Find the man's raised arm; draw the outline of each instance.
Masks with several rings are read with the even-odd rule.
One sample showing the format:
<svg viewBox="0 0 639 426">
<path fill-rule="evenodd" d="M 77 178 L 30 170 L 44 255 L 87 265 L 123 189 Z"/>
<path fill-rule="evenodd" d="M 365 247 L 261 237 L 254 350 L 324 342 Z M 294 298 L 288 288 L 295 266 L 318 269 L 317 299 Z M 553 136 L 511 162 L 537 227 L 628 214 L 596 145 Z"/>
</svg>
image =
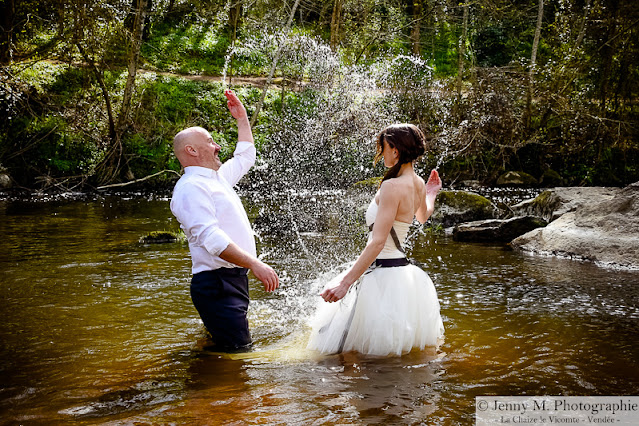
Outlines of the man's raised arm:
<svg viewBox="0 0 639 426">
<path fill-rule="evenodd" d="M 237 120 L 238 132 L 238 142 L 242 142 L 244 141 L 254 143 L 254 141 L 247 112 L 244 106 L 235 93 L 231 90 L 227 90 L 223 93 L 227 98 L 227 105 L 232 116 Z"/>
</svg>

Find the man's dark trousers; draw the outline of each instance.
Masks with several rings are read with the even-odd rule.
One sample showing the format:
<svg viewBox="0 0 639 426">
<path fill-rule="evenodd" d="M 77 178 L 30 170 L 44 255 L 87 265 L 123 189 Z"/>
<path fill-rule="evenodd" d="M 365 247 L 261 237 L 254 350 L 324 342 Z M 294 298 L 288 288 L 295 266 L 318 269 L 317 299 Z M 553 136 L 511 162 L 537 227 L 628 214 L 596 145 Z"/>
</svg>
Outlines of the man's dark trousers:
<svg viewBox="0 0 639 426">
<path fill-rule="evenodd" d="M 251 338 L 248 325 L 247 314 L 249 302 L 247 268 L 221 268 L 215 270 L 199 272 L 193 276 L 190 289 L 192 301 L 200 316 L 205 326 L 211 335 L 216 348 L 228 351 L 247 349 L 251 343 Z"/>
</svg>

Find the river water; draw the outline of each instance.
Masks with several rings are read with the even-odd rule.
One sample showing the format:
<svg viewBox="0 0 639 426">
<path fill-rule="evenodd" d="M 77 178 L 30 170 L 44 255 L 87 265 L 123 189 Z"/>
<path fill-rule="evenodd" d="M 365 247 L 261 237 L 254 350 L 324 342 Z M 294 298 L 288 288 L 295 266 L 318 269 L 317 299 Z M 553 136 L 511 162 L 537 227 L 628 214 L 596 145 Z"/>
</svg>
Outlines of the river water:
<svg viewBox="0 0 639 426">
<path fill-rule="evenodd" d="M 251 278 L 250 322 L 256 349 L 248 354 L 225 355 L 208 352 L 205 332 L 189 298 L 190 260 L 186 244 L 143 245 L 137 240 L 151 230 L 177 230 L 166 196 L 100 197 L 28 201 L 0 201 L 0 291 L 2 319 L 0 326 L 0 417 L 5 424 L 430 424 L 473 424 L 475 397 L 481 395 L 639 395 L 639 273 L 608 270 L 577 261 L 529 256 L 510 251 L 503 245 L 457 243 L 445 235 L 417 231 L 412 238 L 412 257 L 424 263 L 439 292 L 446 338 L 439 350 L 417 351 L 401 357 L 376 358 L 352 354 L 323 356 L 304 350 L 309 331 L 307 323 L 317 304 L 322 283 L 363 248 L 365 233 L 361 208 L 369 194 L 355 196 L 346 192 L 282 194 L 264 200 L 244 199 L 256 229 L 260 254 L 280 273 L 282 288 L 269 295 Z"/>
</svg>

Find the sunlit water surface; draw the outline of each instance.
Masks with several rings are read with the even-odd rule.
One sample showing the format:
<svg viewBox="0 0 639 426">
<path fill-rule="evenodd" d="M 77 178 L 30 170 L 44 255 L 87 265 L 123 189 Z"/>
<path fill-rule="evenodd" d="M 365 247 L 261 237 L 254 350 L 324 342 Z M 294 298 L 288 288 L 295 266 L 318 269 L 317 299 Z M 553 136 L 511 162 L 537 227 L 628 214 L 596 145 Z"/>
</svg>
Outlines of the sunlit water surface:
<svg viewBox="0 0 639 426">
<path fill-rule="evenodd" d="M 88 200 L 61 200 L 32 202 L 0 201 L 0 258 L 2 318 L 0 325 L 0 418 L 7 424 L 376 424 L 473 424 L 475 395 L 639 395 L 639 273 L 607 270 L 572 260 L 525 256 L 500 245 L 461 244 L 443 235 L 416 232 L 412 238 L 412 256 L 424 264 L 436 285 L 446 329 L 445 341 L 437 351 L 416 351 L 401 357 L 376 358 L 352 354 L 323 356 L 304 350 L 309 331 L 306 324 L 320 298 L 316 295 L 326 278 L 355 257 L 364 244 L 363 208 L 370 194 L 333 193 L 277 194 L 268 202 L 244 199 L 258 234 L 260 254 L 280 273 L 282 288 L 268 295 L 252 277 L 250 319 L 255 346 L 254 352 L 229 356 L 207 352 L 207 338 L 189 296 L 190 260 L 186 244 L 141 245 L 137 240 L 148 231 L 178 229 L 165 197 L 101 197 Z"/>
</svg>

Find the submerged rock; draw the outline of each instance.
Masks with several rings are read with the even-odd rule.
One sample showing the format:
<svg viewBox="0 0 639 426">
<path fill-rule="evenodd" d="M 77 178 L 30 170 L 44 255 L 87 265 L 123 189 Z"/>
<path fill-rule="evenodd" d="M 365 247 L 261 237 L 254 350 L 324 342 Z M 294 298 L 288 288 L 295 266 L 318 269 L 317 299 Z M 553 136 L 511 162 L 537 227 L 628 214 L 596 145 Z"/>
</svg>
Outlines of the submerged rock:
<svg viewBox="0 0 639 426">
<path fill-rule="evenodd" d="M 513 248 L 528 252 L 547 255 L 552 255 L 592 261 L 604 265 L 635 269 L 639 269 L 639 181 L 621 190 L 613 191 L 614 196 L 610 197 L 609 191 L 598 197 L 592 197 L 592 192 L 590 199 L 579 204 L 544 228 L 536 229 L 521 236 L 512 241 Z M 587 188 L 572 188 L 582 190 Z"/>
<path fill-rule="evenodd" d="M 185 234 L 181 233 L 166 231 L 152 231 L 145 235 L 140 238 L 139 242 L 143 244 L 153 244 L 170 243 L 185 240 Z"/>
<path fill-rule="evenodd" d="M 453 238 L 456 241 L 471 242 L 510 242 L 515 238 L 537 228 L 546 226 L 546 222 L 539 218 L 532 216 L 522 216 L 508 219 L 494 219 L 465 223 L 455 226 L 453 233 Z"/>
<path fill-rule="evenodd" d="M 471 192 L 463 191 L 440 191 L 436 199 L 435 212 L 432 217 L 433 223 L 440 224 L 445 227 L 449 227 L 459 223 L 494 218 L 498 209 L 490 200 L 485 197 Z"/>
</svg>

